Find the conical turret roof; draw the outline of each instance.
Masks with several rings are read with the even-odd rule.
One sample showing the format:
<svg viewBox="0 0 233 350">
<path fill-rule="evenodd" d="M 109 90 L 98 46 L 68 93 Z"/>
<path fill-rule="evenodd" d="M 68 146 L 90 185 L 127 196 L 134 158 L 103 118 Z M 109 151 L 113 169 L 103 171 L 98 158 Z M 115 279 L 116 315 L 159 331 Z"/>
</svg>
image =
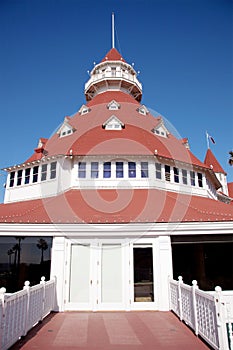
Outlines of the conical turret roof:
<svg viewBox="0 0 233 350">
<path fill-rule="evenodd" d="M 226 173 L 214 155 L 210 149 L 208 149 L 205 157 L 204 164 L 205 164 L 212 168 L 215 173 L 221 173 L 226 175 Z"/>
<path fill-rule="evenodd" d="M 126 62 L 119 52 L 118 51 L 117 49 L 113 48 L 112 49 L 111 48 L 109 52 L 108 50 L 108 52 L 102 60 L 101 62 L 104 62 L 108 60 L 111 61 L 119 61 Z"/>
</svg>

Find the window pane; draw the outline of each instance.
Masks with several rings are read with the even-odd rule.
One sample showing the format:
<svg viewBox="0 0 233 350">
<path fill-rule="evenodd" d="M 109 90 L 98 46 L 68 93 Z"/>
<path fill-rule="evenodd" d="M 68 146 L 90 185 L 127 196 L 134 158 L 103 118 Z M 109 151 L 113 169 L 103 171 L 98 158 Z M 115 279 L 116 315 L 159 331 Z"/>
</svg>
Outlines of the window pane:
<svg viewBox="0 0 233 350">
<path fill-rule="evenodd" d="M 31 285 L 40 284 L 41 276 L 45 276 L 46 280 L 49 280 L 50 276 L 50 267 L 51 255 L 52 237 L 45 236 L 41 237 L 37 236 L 31 237 L 33 236 L 0 236 L 0 261 L 1 259 L 0 268 L 1 271 L 0 276 L 0 286 L 4 286 L 9 294 L 23 289 L 24 281 L 29 280 Z"/>
<path fill-rule="evenodd" d="M 161 169 L 161 164 L 157 163 L 155 163 L 156 173 L 156 177 L 157 179 L 161 179 L 162 178 Z"/>
<path fill-rule="evenodd" d="M 123 170 L 123 162 L 116 162 L 116 178 L 123 178 L 124 175 Z"/>
<path fill-rule="evenodd" d="M 187 185 L 187 170 L 182 169 L 182 178 L 183 184 Z"/>
<path fill-rule="evenodd" d="M 86 176 L 86 163 L 84 162 L 79 162 L 78 165 L 78 178 L 85 178 Z"/>
<path fill-rule="evenodd" d="M 13 187 L 14 186 L 14 182 L 15 172 L 14 171 L 10 173 L 10 182 L 9 187 Z"/>
<path fill-rule="evenodd" d="M 38 180 L 38 174 L 39 166 L 35 166 L 34 168 L 33 166 L 33 183 L 37 182 Z"/>
<path fill-rule="evenodd" d="M 99 176 L 99 163 L 97 162 L 91 162 L 91 178 L 98 178 Z"/>
<path fill-rule="evenodd" d="M 179 169 L 175 167 L 173 168 L 174 174 L 174 182 L 179 183 Z"/>
<path fill-rule="evenodd" d="M 104 168 L 103 177 L 106 178 L 110 178 L 111 176 L 111 162 L 105 162 L 104 164 Z"/>
<path fill-rule="evenodd" d="M 41 181 L 45 181 L 47 177 L 47 164 L 43 164 L 42 166 L 41 173 Z"/>
<path fill-rule="evenodd" d="M 136 176 L 136 163 L 134 162 L 128 162 L 128 174 L 129 178 L 135 178 Z"/>
<path fill-rule="evenodd" d="M 165 179 L 166 181 L 170 181 L 170 166 L 166 165 L 165 166 Z"/>
<path fill-rule="evenodd" d="M 27 168 L 26 170 L 25 168 L 25 184 L 28 184 L 30 181 L 30 176 L 31 168 Z"/>
<path fill-rule="evenodd" d="M 22 181 L 22 172 L 24 171 L 20 170 L 19 170 L 17 174 L 17 186 L 20 186 Z"/>
<path fill-rule="evenodd" d="M 148 162 L 141 162 L 141 177 L 144 178 L 148 178 Z"/>
<path fill-rule="evenodd" d="M 50 172 L 50 179 L 52 179 L 56 178 L 56 168 L 57 162 L 53 162 L 51 163 Z"/>
<path fill-rule="evenodd" d="M 195 172 L 194 171 L 190 171 L 190 177 L 191 185 L 194 186 L 195 186 Z"/>
<path fill-rule="evenodd" d="M 198 173 L 198 185 L 199 187 L 203 187 L 203 185 L 202 174 L 200 173 Z"/>
</svg>

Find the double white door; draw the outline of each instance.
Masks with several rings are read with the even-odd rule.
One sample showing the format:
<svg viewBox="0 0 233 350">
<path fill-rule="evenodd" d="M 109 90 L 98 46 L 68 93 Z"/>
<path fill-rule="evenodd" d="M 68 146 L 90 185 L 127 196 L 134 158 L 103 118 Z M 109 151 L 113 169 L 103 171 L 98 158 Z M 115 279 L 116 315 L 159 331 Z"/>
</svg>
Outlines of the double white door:
<svg viewBox="0 0 233 350">
<path fill-rule="evenodd" d="M 70 310 L 128 310 L 136 308 L 142 309 L 155 308 L 154 297 L 153 246 L 133 245 L 121 243 L 116 243 L 88 242 L 90 243 L 70 243 L 68 249 L 67 273 L 66 298 L 66 304 L 65 309 Z"/>
<path fill-rule="evenodd" d="M 107 309 L 111 309 L 115 308 L 119 309 L 123 308 L 123 279 L 123 252 L 121 244 L 98 244 L 89 243 L 87 244 L 70 244 L 70 259 L 69 284 L 67 300 L 67 308 L 70 309 L 90 310 Z"/>
</svg>

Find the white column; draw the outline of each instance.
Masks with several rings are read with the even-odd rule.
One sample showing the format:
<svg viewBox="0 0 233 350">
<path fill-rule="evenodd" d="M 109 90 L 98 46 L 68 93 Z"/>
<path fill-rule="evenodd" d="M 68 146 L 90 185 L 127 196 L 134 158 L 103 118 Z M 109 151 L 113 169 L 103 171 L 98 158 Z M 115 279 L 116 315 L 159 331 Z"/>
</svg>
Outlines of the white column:
<svg viewBox="0 0 233 350">
<path fill-rule="evenodd" d="M 65 238 L 63 237 L 54 237 L 53 240 L 51 255 L 51 278 L 56 277 L 57 284 L 56 287 L 56 294 L 55 311 L 62 311 L 64 310 L 64 306 L 65 300 L 64 301 L 65 289 L 64 291 L 65 285 L 65 279 L 64 281 L 65 276 L 64 272 L 65 266 Z"/>
<path fill-rule="evenodd" d="M 158 286 L 158 309 L 162 311 L 168 311 L 169 309 L 169 293 L 168 276 L 172 276 L 172 258 L 171 245 L 170 236 L 160 236 L 158 240 L 158 255 L 157 263 L 159 260 L 159 266 L 154 267 L 158 269 L 158 282 L 157 280 Z"/>
</svg>

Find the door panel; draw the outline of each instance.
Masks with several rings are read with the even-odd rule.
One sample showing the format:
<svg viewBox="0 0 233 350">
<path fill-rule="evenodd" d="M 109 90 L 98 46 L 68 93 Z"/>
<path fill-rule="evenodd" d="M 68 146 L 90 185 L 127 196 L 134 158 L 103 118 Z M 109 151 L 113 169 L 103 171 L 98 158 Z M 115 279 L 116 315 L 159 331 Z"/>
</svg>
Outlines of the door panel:
<svg viewBox="0 0 233 350">
<path fill-rule="evenodd" d="M 152 247 L 133 247 L 134 275 L 134 302 L 154 302 L 154 292 L 153 269 L 153 262 Z"/>
<path fill-rule="evenodd" d="M 101 251 L 101 303 L 118 303 L 122 302 L 122 249 L 120 244 L 103 244 Z"/>
<path fill-rule="evenodd" d="M 90 256 L 91 254 L 90 245 L 83 245 L 75 244 L 71 246 L 71 252 L 70 273 L 70 277 L 69 300 L 70 303 L 81 303 L 90 304 L 90 287 L 91 283 L 90 272 Z"/>
</svg>

